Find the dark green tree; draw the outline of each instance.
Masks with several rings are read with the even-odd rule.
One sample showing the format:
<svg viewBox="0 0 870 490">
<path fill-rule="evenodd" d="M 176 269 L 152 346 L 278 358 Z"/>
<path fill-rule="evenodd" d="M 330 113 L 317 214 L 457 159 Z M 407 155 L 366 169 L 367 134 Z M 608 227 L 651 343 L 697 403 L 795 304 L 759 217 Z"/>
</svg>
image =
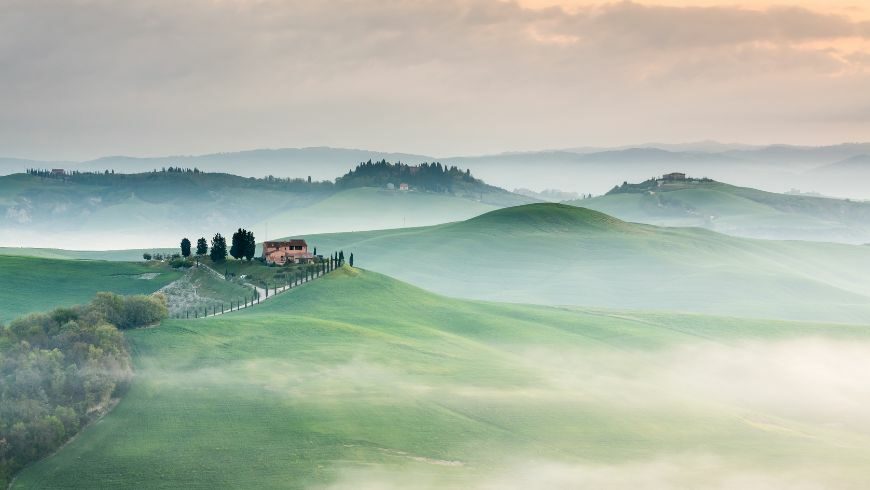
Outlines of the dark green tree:
<svg viewBox="0 0 870 490">
<path fill-rule="evenodd" d="M 352 252 L 349 257 L 349 263 L 350 267 L 353 267 L 354 263 L 354 256 Z"/>
<path fill-rule="evenodd" d="M 247 231 L 243 229 L 239 228 L 232 236 L 231 243 L 231 247 L 229 252 L 232 257 L 238 260 L 244 257 L 246 249 L 246 245 Z"/>
<path fill-rule="evenodd" d="M 245 238 L 245 246 L 244 257 L 249 261 L 255 256 L 256 252 L 256 240 L 254 235 L 252 231 L 247 231 Z"/>
<path fill-rule="evenodd" d="M 344 263 L 345 258 L 344 255 L 343 250 L 339 252 L 338 261 L 339 266 L 342 266 Z"/>
<path fill-rule="evenodd" d="M 189 239 L 187 238 L 183 238 L 181 242 L 181 252 L 182 256 L 186 258 L 190 256 L 191 254 L 191 243 Z"/>
<path fill-rule="evenodd" d="M 196 255 L 201 256 L 205 256 L 208 252 L 208 245 L 207 241 L 204 237 L 200 237 L 197 242 Z"/>
<path fill-rule="evenodd" d="M 226 241 L 224 237 L 218 232 L 214 237 L 211 242 L 211 249 L 209 254 L 212 261 L 215 262 L 221 262 L 226 260 L 227 254 L 227 250 Z"/>
</svg>

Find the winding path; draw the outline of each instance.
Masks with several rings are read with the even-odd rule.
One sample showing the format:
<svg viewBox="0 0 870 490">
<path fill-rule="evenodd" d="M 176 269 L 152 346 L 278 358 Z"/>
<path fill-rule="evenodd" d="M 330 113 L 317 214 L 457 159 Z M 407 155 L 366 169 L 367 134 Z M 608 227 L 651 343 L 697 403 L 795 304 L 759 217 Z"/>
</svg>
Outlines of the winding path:
<svg viewBox="0 0 870 490">
<path fill-rule="evenodd" d="M 211 314 L 206 314 L 196 318 L 205 318 L 217 316 L 259 305 L 262 301 L 266 301 L 280 294 L 322 277 L 336 269 L 325 271 L 316 270 L 314 277 L 308 280 L 295 280 L 289 284 L 280 287 L 265 289 L 245 281 L 245 285 L 252 288 L 256 291 L 256 299 L 252 299 L 250 303 L 239 304 L 234 308 L 223 311 L 217 311 Z M 222 280 L 225 280 L 225 276 L 207 265 L 200 263 L 197 267 L 203 267 Z"/>
</svg>

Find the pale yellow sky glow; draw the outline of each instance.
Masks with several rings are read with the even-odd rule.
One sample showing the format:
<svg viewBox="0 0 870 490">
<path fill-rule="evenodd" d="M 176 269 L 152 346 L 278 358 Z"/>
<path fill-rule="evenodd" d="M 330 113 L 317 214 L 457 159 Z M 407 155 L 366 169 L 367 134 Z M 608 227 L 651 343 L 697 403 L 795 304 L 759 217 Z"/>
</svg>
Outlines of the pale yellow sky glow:
<svg viewBox="0 0 870 490">
<path fill-rule="evenodd" d="M 774 7 L 801 7 L 824 13 L 844 15 L 856 20 L 865 20 L 870 19 L 870 7 L 854 0 L 799 0 L 786 2 L 757 0 L 749 1 L 707 0 L 635 0 L 635 3 L 646 5 L 654 5 L 678 7 L 736 7 L 750 9 L 764 9 Z M 600 6 L 609 3 L 604 1 L 586 0 L 519 0 L 520 4 L 526 7 L 535 8 L 558 6 L 568 10 Z"/>
</svg>

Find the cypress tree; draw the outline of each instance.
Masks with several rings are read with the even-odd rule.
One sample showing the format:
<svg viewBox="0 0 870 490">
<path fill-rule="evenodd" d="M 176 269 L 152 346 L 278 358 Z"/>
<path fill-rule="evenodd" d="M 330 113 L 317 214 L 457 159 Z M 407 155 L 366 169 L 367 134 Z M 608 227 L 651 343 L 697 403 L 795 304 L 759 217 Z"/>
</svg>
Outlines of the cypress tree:
<svg viewBox="0 0 870 490">
<path fill-rule="evenodd" d="M 231 243 L 231 247 L 229 252 L 232 257 L 238 260 L 245 256 L 246 248 L 246 240 L 247 234 L 246 230 L 239 228 L 232 236 Z"/>
<path fill-rule="evenodd" d="M 190 256 L 191 254 L 191 243 L 189 239 L 185 237 L 186 238 L 183 238 L 180 245 L 181 251 L 182 256 L 186 258 Z"/>
<path fill-rule="evenodd" d="M 221 262 L 225 260 L 227 256 L 227 252 L 226 241 L 224 237 L 219 233 L 217 233 L 212 240 L 211 245 L 210 257 L 213 262 Z"/>
<path fill-rule="evenodd" d="M 244 238 L 244 257 L 249 261 L 255 256 L 256 250 L 256 240 L 254 235 L 252 231 L 247 231 Z"/>
</svg>

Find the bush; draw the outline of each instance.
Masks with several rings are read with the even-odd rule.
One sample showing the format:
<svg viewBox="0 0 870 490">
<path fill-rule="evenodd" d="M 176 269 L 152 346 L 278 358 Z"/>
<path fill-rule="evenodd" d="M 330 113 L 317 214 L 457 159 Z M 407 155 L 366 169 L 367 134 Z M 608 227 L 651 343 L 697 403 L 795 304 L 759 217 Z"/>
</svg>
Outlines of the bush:
<svg viewBox="0 0 870 490">
<path fill-rule="evenodd" d="M 91 309 L 100 314 L 110 323 L 122 330 L 151 325 L 157 323 L 168 315 L 167 301 L 165 296 L 161 294 L 149 295 L 138 295 L 126 297 L 112 293 L 100 292 L 90 304 Z"/>
<path fill-rule="evenodd" d="M 194 264 L 193 260 L 188 258 L 175 257 L 169 263 L 172 268 L 191 268 Z"/>
<path fill-rule="evenodd" d="M 158 296 L 136 296 L 127 298 L 109 293 L 100 293 L 89 305 L 71 308 L 59 308 L 44 314 L 34 314 L 14 320 L 8 327 L 0 327 L 0 482 L 5 486 L 14 474 L 24 466 L 53 452 L 88 422 L 102 413 L 110 406 L 110 400 L 126 388 L 132 376 L 132 364 L 121 333 L 112 322 L 118 322 L 129 328 L 152 323 L 166 315 L 165 298 Z"/>
<path fill-rule="evenodd" d="M 152 255 L 149 253 L 143 253 L 143 259 L 147 261 L 153 260 L 152 259 Z"/>
</svg>

